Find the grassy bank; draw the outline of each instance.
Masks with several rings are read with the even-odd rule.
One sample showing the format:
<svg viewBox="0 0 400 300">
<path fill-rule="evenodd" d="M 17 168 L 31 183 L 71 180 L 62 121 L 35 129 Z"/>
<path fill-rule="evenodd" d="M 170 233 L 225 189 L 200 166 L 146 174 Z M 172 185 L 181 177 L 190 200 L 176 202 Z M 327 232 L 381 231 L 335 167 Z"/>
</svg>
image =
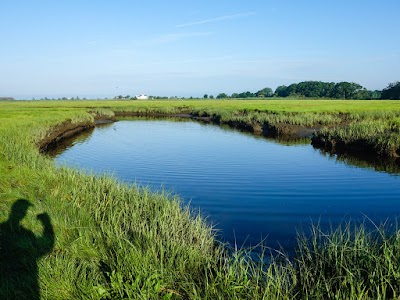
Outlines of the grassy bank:
<svg viewBox="0 0 400 300">
<path fill-rule="evenodd" d="M 206 117 L 217 123 L 223 124 L 272 137 L 282 137 L 286 136 L 299 137 L 309 136 L 314 133 L 313 143 L 316 147 L 320 147 L 335 152 L 369 152 L 381 157 L 400 157 L 400 101 L 321 100 L 218 100 L 171 100 L 169 101 L 35 101 L 28 102 L 24 105 L 35 110 L 51 109 L 57 112 L 90 110 L 94 113 L 106 114 L 130 114 L 134 113 L 144 115 L 189 113 L 195 116 Z M 17 108 L 22 104 L 9 102 L 9 109 Z"/>
<path fill-rule="evenodd" d="M 108 176 L 98 177 L 63 168 L 55 168 L 51 160 L 39 154 L 38 144 L 66 124 L 93 125 L 97 117 L 113 118 L 115 114 L 124 112 L 177 114 L 186 113 L 210 117 L 222 123 L 233 121 L 248 124 L 276 124 L 285 123 L 306 126 L 338 126 L 345 121 L 348 126 L 356 125 L 363 119 L 390 124 L 392 130 L 397 131 L 400 102 L 302 101 L 89 101 L 0 102 L 0 220 L 3 230 L 0 236 L 1 263 L 0 298 L 34 299 L 36 282 L 39 286 L 42 299 L 366 299 L 384 299 L 397 298 L 400 294 L 400 234 L 388 235 L 380 227 L 371 233 L 360 227 L 349 227 L 326 234 L 315 228 L 313 237 L 300 238 L 296 257 L 290 258 L 275 255 L 255 262 L 246 252 L 230 250 L 219 244 L 205 220 L 182 205 L 177 197 L 128 186 Z M 32 242 L 33 237 L 12 226 L 9 232 L 4 229 L 9 219 L 19 213 L 23 226 L 43 239 Z M 48 214 L 52 230 L 43 232 L 43 221 L 37 219 L 37 215 L 44 212 Z M 26 210 L 14 211 L 19 199 L 28 200 L 33 206 Z M 10 263 L 4 261 L 6 251 L 12 254 Z M 38 259 L 26 262 L 26 257 L 35 257 Z M 47 251 L 37 250 L 46 247 Z M 269 260 L 269 264 L 260 263 Z"/>
</svg>

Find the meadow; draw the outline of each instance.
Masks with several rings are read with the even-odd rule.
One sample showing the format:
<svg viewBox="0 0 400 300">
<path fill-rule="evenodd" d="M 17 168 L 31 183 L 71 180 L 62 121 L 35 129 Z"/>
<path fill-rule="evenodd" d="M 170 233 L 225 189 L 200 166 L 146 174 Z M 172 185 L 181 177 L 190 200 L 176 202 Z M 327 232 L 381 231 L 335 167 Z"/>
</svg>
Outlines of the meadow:
<svg viewBox="0 0 400 300">
<path fill-rule="evenodd" d="M 232 249 L 220 243 L 215 236 L 215 229 L 206 224 L 206 216 L 200 216 L 178 198 L 165 192 L 155 192 L 122 183 L 110 175 L 96 176 L 65 168 L 56 168 L 51 159 L 40 153 L 37 146 L 57 129 L 67 124 L 93 126 L 97 118 L 114 118 L 124 114 L 190 114 L 201 117 L 206 117 L 219 124 L 238 125 L 252 130 L 262 127 L 286 124 L 319 129 L 315 135 L 321 143 L 344 146 L 362 142 L 371 151 L 382 156 L 397 156 L 400 148 L 400 101 L 266 100 L 244 100 L 102 101 L 89 100 L 85 101 L 0 101 L 0 223 L 7 220 L 13 204 L 19 199 L 25 199 L 33 203 L 22 220 L 22 225 L 39 237 L 44 233 L 36 215 L 44 212 L 48 213 L 54 232 L 55 240 L 51 250 L 37 261 L 37 272 L 21 280 L 21 270 L 0 274 L 0 298 L 34 299 L 35 289 L 34 282 L 39 281 L 41 298 L 46 299 L 397 299 L 400 295 L 400 236 L 397 230 L 389 234 L 384 225 L 377 224 L 373 232 L 366 231 L 363 225 L 348 224 L 324 233 L 315 225 L 311 237 L 299 234 L 295 257 L 288 257 L 282 249 L 270 250 L 266 244 L 260 258 L 255 258 L 250 249 Z M 37 248 L 25 246 L 16 249 L 14 260 L 36 254 Z M 0 252 L 9 246 L 0 243 Z M 36 266 L 25 266 L 29 270 Z"/>
</svg>

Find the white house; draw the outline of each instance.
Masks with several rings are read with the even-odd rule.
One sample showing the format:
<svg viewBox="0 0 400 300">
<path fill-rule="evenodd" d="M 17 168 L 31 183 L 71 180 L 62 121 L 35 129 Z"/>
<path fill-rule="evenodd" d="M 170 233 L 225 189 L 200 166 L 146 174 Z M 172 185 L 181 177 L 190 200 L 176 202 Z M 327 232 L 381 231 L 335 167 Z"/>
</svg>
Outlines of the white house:
<svg viewBox="0 0 400 300">
<path fill-rule="evenodd" d="M 141 100 L 146 100 L 150 98 L 146 95 L 142 94 L 140 95 L 136 95 L 136 99 Z"/>
</svg>

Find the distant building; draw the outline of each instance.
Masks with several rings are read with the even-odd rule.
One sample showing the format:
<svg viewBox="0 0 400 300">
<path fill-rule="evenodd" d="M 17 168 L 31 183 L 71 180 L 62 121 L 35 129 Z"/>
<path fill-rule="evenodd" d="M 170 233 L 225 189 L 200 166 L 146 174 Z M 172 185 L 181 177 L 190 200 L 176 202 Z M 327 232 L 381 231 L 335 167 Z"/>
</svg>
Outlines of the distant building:
<svg viewBox="0 0 400 300">
<path fill-rule="evenodd" d="M 140 95 L 136 95 L 136 99 L 141 100 L 145 100 L 149 99 L 149 96 L 142 94 Z"/>
</svg>

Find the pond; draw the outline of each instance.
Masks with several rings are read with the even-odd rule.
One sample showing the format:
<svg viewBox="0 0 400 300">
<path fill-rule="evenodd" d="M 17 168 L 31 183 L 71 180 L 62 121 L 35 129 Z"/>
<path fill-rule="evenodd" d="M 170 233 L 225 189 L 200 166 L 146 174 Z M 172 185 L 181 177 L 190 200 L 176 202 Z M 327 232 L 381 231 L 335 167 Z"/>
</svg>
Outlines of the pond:
<svg viewBox="0 0 400 300">
<path fill-rule="evenodd" d="M 319 223 L 323 229 L 334 228 L 348 220 L 361 221 L 368 217 L 366 223 L 387 221 L 389 227 L 393 225 L 400 211 L 400 176 L 376 171 L 372 168 L 361 168 L 347 164 L 333 156 L 325 155 L 308 144 L 288 145 L 208 124 L 191 121 L 151 120 L 140 119 L 136 120 L 124 120 L 98 127 L 75 140 L 71 146 L 57 152 L 55 159 L 57 165 L 67 165 L 99 173 L 107 172 L 126 182 L 147 186 L 155 190 L 165 189 L 177 194 L 194 209 L 198 209 L 220 232 L 220 239 L 238 247 L 255 245 L 263 239 L 267 247 L 292 249 L 296 242 L 297 231 L 307 231 L 312 223 Z"/>
</svg>

